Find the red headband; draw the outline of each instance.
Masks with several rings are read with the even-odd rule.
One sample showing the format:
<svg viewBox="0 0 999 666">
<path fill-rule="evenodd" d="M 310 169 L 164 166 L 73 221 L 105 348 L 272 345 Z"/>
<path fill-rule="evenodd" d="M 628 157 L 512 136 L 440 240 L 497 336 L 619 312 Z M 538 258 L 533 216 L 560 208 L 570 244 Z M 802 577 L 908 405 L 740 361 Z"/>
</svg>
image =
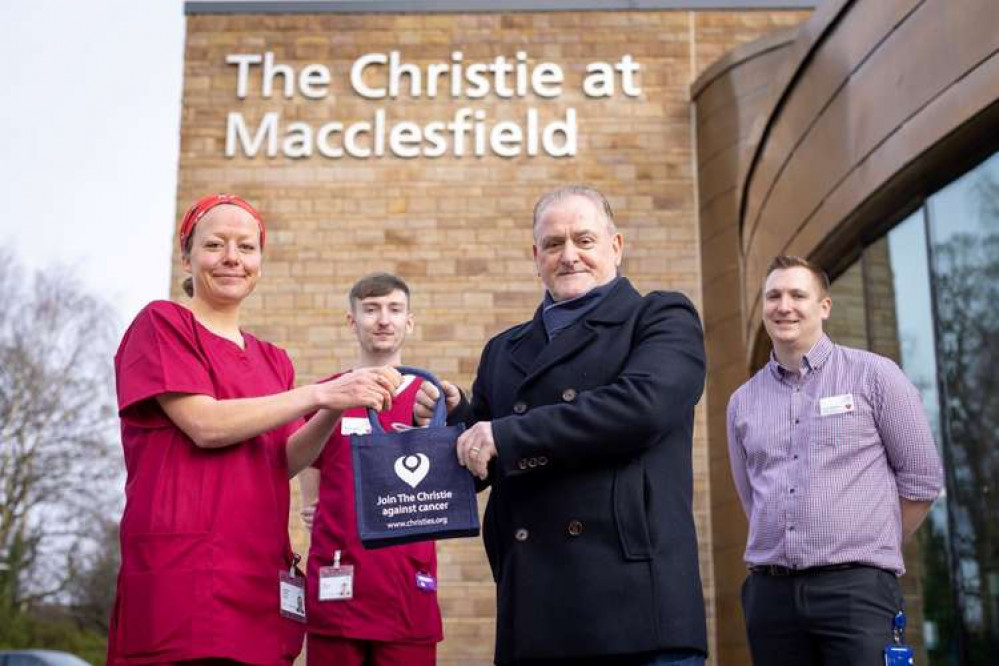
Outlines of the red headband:
<svg viewBox="0 0 999 666">
<path fill-rule="evenodd" d="M 194 203 L 185 214 L 179 229 L 179 242 L 181 251 L 185 251 L 185 246 L 196 225 L 211 209 L 219 205 L 228 204 L 237 206 L 248 212 L 258 222 L 260 233 L 260 245 L 263 250 L 265 238 L 265 225 L 259 213 L 247 201 L 236 195 L 219 193 L 204 196 Z"/>
</svg>

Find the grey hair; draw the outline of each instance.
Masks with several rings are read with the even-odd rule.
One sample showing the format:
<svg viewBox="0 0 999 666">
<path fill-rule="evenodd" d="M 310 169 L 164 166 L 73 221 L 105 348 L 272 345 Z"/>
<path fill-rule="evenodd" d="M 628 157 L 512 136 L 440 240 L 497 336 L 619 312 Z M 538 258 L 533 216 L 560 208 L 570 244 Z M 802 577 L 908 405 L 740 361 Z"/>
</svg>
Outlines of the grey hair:
<svg viewBox="0 0 999 666">
<path fill-rule="evenodd" d="M 548 192 L 540 197 L 534 207 L 532 229 L 536 238 L 536 229 L 541 218 L 550 206 L 574 196 L 586 198 L 602 213 L 607 223 L 608 231 L 613 234 L 616 230 L 613 213 L 610 204 L 604 195 L 594 188 L 579 184 L 574 184 L 561 187 Z"/>
</svg>

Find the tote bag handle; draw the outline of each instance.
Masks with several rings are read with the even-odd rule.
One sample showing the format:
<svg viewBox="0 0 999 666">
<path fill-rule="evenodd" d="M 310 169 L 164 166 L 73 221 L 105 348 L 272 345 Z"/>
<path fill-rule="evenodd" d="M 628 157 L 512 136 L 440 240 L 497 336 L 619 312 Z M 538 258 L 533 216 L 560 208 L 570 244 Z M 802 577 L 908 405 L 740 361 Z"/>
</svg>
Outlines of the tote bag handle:
<svg viewBox="0 0 999 666">
<path fill-rule="evenodd" d="M 402 374 L 415 375 L 433 384 L 437 389 L 439 393 L 439 397 L 435 405 L 430 427 L 435 428 L 445 427 L 446 423 L 446 407 L 444 390 L 438 379 L 430 372 L 422 369 L 406 366 L 400 366 L 396 369 Z M 385 432 L 378 418 L 376 410 L 367 407 L 368 417 L 371 427 L 373 433 L 383 433 Z"/>
</svg>

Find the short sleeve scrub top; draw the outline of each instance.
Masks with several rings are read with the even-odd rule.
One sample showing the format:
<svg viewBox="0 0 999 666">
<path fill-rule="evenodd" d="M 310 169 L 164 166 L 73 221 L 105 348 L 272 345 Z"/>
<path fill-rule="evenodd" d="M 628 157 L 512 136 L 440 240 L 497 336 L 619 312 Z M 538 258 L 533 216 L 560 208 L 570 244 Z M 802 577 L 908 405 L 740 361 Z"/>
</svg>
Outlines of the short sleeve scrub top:
<svg viewBox="0 0 999 666">
<path fill-rule="evenodd" d="M 302 424 L 299 420 L 234 445 L 215 449 L 198 448 L 167 416 L 154 397 L 167 393 L 204 394 L 221 400 L 265 396 L 293 388 L 295 371 L 285 351 L 245 333 L 243 348 L 200 325 L 189 310 L 172 302 L 158 301 L 146 306 L 127 330 L 115 358 L 118 404 L 126 469 L 126 504 L 120 530 L 122 558 L 108 648 L 108 664 L 150 664 L 219 657 L 253 664 L 288 664 L 300 650 L 303 625 L 280 615 L 279 574 L 290 569 L 293 557 L 288 536 L 289 488 L 285 441 Z"/>
</svg>

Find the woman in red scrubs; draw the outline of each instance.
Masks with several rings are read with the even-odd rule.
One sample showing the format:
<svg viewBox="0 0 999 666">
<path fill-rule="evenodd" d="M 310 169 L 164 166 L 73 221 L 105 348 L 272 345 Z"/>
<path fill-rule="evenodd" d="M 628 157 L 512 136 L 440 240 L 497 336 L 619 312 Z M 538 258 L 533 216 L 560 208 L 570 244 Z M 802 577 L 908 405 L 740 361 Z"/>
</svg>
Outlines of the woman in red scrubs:
<svg viewBox="0 0 999 666">
<path fill-rule="evenodd" d="M 353 407 L 388 408 L 401 376 L 388 366 L 348 372 L 335 381 L 294 388 L 294 367 L 284 351 L 239 329 L 240 304 L 252 292 L 260 274 L 265 231 L 261 217 L 246 201 L 231 195 L 210 195 L 196 202 L 184 217 L 179 236 L 183 265 L 191 277 L 184 285 L 192 299 L 188 307 L 160 300 L 149 304 L 128 328 L 115 357 L 118 402 L 127 475 L 126 504 L 120 531 L 122 561 L 108 647 L 108 664 L 234 663 L 288 665 L 300 650 L 304 625 L 281 614 L 281 577 L 295 565 L 287 531 L 289 504 L 288 479 L 316 459 L 343 410 Z M 304 424 L 302 416 L 318 410 L 317 417 Z"/>
</svg>

